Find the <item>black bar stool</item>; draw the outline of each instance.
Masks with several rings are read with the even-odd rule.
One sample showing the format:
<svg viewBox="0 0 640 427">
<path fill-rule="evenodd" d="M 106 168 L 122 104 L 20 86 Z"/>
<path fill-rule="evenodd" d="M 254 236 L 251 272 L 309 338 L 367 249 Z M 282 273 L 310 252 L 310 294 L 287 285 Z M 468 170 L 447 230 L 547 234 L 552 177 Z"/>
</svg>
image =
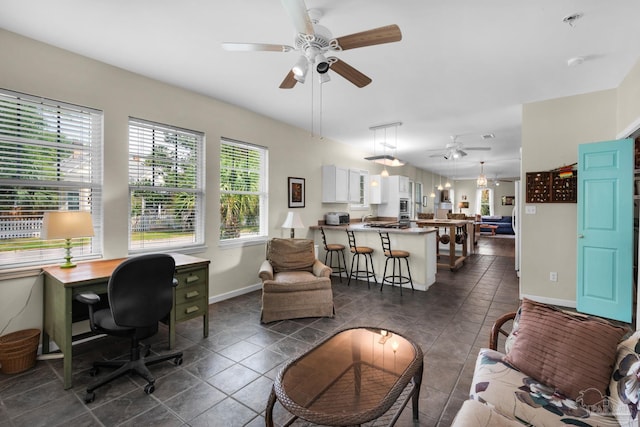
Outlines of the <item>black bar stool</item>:
<svg viewBox="0 0 640 427">
<path fill-rule="evenodd" d="M 362 246 L 357 246 L 354 233 L 352 230 L 346 230 L 348 236 L 350 251 L 353 255 L 348 283 L 349 286 L 352 278 L 357 280 L 366 278 L 369 289 L 370 287 L 370 277 L 373 277 L 374 283 L 377 283 L 372 258 L 373 248 Z M 360 270 L 360 256 L 364 256 L 366 270 Z M 356 268 L 354 270 L 354 263 L 356 264 Z M 369 271 L 369 265 L 370 264 L 371 268 Z"/>
<path fill-rule="evenodd" d="M 401 296 L 402 294 L 403 284 L 409 283 L 414 291 L 408 260 L 411 253 L 403 250 L 392 250 L 388 232 L 379 232 L 381 239 L 383 252 L 386 258 L 384 271 L 380 291 L 382 291 L 385 281 L 393 286 L 399 284 Z M 405 260 L 408 276 L 403 276 L 402 274 L 401 259 Z M 393 266 L 392 271 L 392 275 L 387 276 L 387 268 L 389 260 L 392 260 Z M 396 276 L 396 264 L 398 269 L 398 273 Z"/>
<path fill-rule="evenodd" d="M 345 246 L 341 244 L 327 244 L 325 233 L 323 227 L 320 227 L 323 243 L 325 251 L 325 255 L 324 264 L 332 268 L 333 272 L 338 273 L 341 284 L 342 282 L 342 273 L 347 272 L 346 267 L 346 261 L 344 253 Z M 333 257 L 335 252 L 337 260 L 337 266 L 334 266 Z M 326 262 L 328 257 L 329 263 Z"/>
</svg>

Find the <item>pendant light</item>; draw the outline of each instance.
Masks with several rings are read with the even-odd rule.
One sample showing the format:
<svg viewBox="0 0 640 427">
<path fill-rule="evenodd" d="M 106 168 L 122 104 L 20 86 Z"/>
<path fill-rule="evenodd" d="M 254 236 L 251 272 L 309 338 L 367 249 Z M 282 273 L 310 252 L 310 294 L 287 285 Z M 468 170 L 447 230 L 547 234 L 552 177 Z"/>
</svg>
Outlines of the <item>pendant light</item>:
<svg viewBox="0 0 640 427">
<path fill-rule="evenodd" d="M 442 191 L 443 190 L 442 181 L 442 177 L 443 176 L 439 175 L 439 184 L 437 188 L 438 191 Z"/>
<path fill-rule="evenodd" d="M 486 188 L 487 186 L 487 179 L 485 175 L 484 174 L 483 167 L 484 163 L 482 160 L 481 165 L 481 169 L 480 174 L 477 179 L 477 187 L 480 188 Z"/>
</svg>

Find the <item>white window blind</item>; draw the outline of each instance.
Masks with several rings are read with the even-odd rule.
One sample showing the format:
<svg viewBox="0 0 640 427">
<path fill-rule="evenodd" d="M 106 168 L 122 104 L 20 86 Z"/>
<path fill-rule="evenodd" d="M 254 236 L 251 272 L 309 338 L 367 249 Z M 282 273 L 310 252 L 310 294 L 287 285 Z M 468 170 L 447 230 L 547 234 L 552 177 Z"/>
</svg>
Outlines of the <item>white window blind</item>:
<svg viewBox="0 0 640 427">
<path fill-rule="evenodd" d="M 133 252 L 151 250 L 184 248 L 204 244 L 203 209 L 204 205 L 203 152 L 204 137 L 203 133 L 151 122 L 139 119 L 129 118 L 129 175 L 130 205 L 129 250 Z"/>
<path fill-rule="evenodd" d="M 267 210 L 267 149 L 250 144 L 225 139 L 221 141 L 220 156 L 220 241 L 246 240 L 265 237 L 268 233 L 266 216 Z"/>
<path fill-rule="evenodd" d="M 102 115 L 102 111 L 0 89 L 0 268 L 4 269 L 22 266 L 60 262 L 64 255 L 63 240 L 41 241 L 40 236 L 43 212 L 53 210 L 79 210 L 91 212 L 95 237 L 72 240 L 72 255 L 74 259 L 101 255 L 102 245 Z"/>
</svg>

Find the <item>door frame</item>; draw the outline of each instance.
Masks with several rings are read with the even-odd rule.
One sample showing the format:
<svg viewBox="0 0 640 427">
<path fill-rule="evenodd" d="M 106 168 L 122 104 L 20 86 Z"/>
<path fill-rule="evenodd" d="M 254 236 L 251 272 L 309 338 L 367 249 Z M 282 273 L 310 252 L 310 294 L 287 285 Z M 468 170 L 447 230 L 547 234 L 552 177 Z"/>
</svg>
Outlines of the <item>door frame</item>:
<svg viewBox="0 0 640 427">
<path fill-rule="evenodd" d="M 622 131 L 616 135 L 616 139 L 636 138 L 640 136 L 640 117 L 639 117 L 634 121 Z M 636 292 L 636 304 L 635 323 L 634 327 L 638 330 L 638 323 L 640 320 L 640 292 Z M 635 283 L 640 283 L 640 266 L 639 266 L 636 279 L 638 281 Z M 639 258 L 640 256 L 640 249 L 639 251 Z"/>
</svg>

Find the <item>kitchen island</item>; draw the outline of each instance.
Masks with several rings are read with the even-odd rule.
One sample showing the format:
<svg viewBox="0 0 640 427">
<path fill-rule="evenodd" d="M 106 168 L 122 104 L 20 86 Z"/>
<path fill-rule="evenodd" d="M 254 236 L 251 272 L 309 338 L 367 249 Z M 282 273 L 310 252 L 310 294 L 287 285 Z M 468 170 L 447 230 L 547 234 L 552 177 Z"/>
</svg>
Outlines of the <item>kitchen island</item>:
<svg viewBox="0 0 640 427">
<path fill-rule="evenodd" d="M 403 250 L 410 252 L 409 262 L 414 288 L 425 292 L 435 281 L 437 269 L 436 242 L 436 228 L 425 227 L 394 228 L 393 224 L 377 221 L 372 221 L 367 223 L 358 223 L 337 226 L 327 225 L 323 226 L 328 243 L 344 244 L 345 248 L 345 255 L 347 259 L 347 267 L 350 272 L 352 254 L 349 250 L 348 239 L 346 230 L 354 230 L 357 246 L 369 246 L 374 250 L 372 257 L 377 281 L 381 284 L 386 258 L 382 251 L 382 246 L 379 232 L 389 232 L 392 249 Z M 325 255 L 319 226 L 311 226 L 310 228 L 314 233 L 314 239 L 319 248 L 319 259 L 324 260 Z M 410 288 L 408 283 L 403 287 Z"/>
</svg>

